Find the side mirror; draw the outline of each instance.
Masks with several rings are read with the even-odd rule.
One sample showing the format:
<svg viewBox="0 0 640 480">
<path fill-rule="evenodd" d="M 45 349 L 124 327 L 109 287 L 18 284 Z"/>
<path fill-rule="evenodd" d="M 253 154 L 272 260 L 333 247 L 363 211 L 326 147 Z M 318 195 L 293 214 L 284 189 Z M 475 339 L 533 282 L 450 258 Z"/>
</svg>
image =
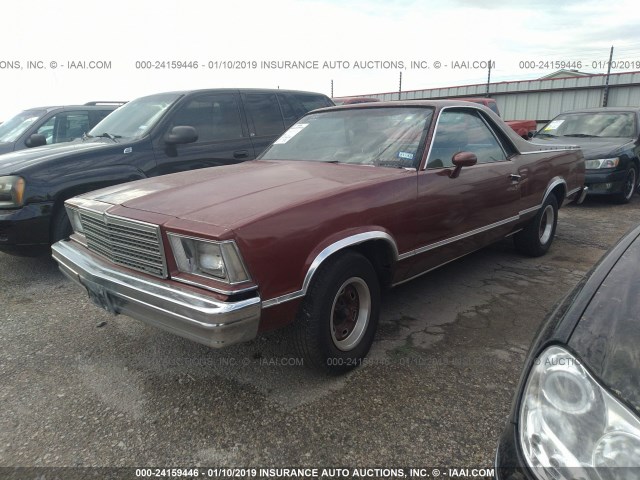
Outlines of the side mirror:
<svg viewBox="0 0 640 480">
<path fill-rule="evenodd" d="M 452 158 L 452 162 L 455 167 L 451 173 L 449 178 L 457 178 L 459 175 L 462 167 L 469 167 L 475 165 L 477 162 L 477 157 L 474 153 L 470 152 L 459 152 L 454 154 Z"/>
<path fill-rule="evenodd" d="M 25 141 L 25 145 L 29 148 L 37 147 L 46 145 L 47 143 L 46 138 L 44 135 L 40 134 L 33 134 Z"/>
<path fill-rule="evenodd" d="M 167 144 L 177 145 L 178 144 L 185 144 L 192 143 L 198 140 L 198 132 L 194 127 L 190 126 L 175 126 L 165 135 L 164 139 Z"/>
<path fill-rule="evenodd" d="M 527 135 L 528 139 L 534 138 L 532 137 L 535 135 L 536 131 L 529 131 Z"/>
</svg>

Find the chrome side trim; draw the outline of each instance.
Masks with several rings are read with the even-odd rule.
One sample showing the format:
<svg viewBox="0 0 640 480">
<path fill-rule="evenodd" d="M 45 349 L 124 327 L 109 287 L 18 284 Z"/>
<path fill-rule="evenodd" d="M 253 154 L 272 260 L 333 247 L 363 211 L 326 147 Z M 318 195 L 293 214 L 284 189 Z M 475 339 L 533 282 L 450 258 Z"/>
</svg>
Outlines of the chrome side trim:
<svg viewBox="0 0 640 480">
<path fill-rule="evenodd" d="M 530 213 L 538 210 L 541 206 L 541 204 L 524 210 L 519 212 L 519 216 L 521 217 Z"/>
<path fill-rule="evenodd" d="M 436 242 L 402 254 L 398 258 L 399 261 L 440 247 L 466 238 L 498 227 L 516 221 L 520 219 L 520 214 L 495 223 L 452 237 Z"/>
<path fill-rule="evenodd" d="M 566 192 L 567 188 L 567 184 L 565 180 L 561 177 L 558 176 L 553 178 L 547 188 L 543 197 L 541 206 L 545 202 L 548 196 L 554 188 L 561 184 L 563 184 Z M 568 194 L 565 194 L 565 199 L 567 195 Z"/>
<path fill-rule="evenodd" d="M 581 187 L 579 187 L 567 192 L 566 196 L 567 198 L 581 190 Z"/>
<path fill-rule="evenodd" d="M 528 155 L 546 153 L 550 152 L 554 152 L 571 151 L 580 150 L 580 146 L 570 145 L 564 146 L 558 146 L 558 148 L 551 148 L 551 145 L 547 148 L 533 151 L 525 152 L 520 152 L 520 155 Z M 545 147 L 544 145 L 536 144 L 531 144 L 535 147 Z"/>
<path fill-rule="evenodd" d="M 464 254 L 442 263 L 435 266 L 413 276 L 391 285 L 392 288 L 410 281 L 421 276 L 426 274 L 447 264 L 464 257 L 473 253 L 485 247 L 481 247 L 471 251 Z"/>
<path fill-rule="evenodd" d="M 380 231 L 371 231 L 350 236 L 333 243 L 325 248 L 315 257 L 306 274 L 301 289 L 284 295 L 267 300 L 262 302 L 262 308 L 267 308 L 299 298 L 305 295 L 313 277 L 320 265 L 330 256 L 334 253 L 347 247 L 363 243 L 370 240 L 381 240 L 385 241 L 393 248 L 394 260 L 398 260 L 399 256 L 397 246 L 394 239 L 388 233 Z"/>
</svg>

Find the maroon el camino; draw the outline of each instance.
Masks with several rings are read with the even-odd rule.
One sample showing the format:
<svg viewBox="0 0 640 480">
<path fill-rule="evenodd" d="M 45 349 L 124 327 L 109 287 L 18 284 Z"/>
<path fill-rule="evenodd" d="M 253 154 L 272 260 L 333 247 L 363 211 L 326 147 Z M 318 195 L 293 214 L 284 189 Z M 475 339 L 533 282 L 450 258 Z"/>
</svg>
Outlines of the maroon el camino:
<svg viewBox="0 0 640 480">
<path fill-rule="evenodd" d="M 378 322 L 381 288 L 398 285 L 511 234 L 519 251 L 531 256 L 543 255 L 549 248 L 555 233 L 558 209 L 564 202 L 584 198 L 584 160 L 577 146 L 544 147 L 524 141 L 495 114 L 481 105 L 452 101 L 411 101 L 366 104 L 317 110 L 300 119 L 255 161 L 164 176 L 112 187 L 73 198 L 66 205 L 74 230 L 71 238 L 53 245 L 53 255 L 63 272 L 86 289 L 93 302 L 111 312 L 124 314 L 215 348 L 253 339 L 261 332 L 294 323 L 291 335 L 306 364 L 340 372 L 358 365 L 370 349 Z"/>
</svg>

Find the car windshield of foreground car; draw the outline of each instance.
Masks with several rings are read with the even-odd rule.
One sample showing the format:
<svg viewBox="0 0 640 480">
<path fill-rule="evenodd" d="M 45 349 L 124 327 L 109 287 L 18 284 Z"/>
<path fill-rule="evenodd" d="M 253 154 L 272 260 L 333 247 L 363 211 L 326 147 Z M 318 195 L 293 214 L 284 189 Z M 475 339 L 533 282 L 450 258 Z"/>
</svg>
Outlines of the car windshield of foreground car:
<svg viewBox="0 0 640 480">
<path fill-rule="evenodd" d="M 572 113 L 559 115 L 544 127 L 537 136 L 592 137 L 634 138 L 636 130 L 634 114 L 630 112 L 590 112 L 588 113 Z"/>
<path fill-rule="evenodd" d="M 46 112 L 43 110 L 26 110 L 12 117 L 8 120 L 0 124 L 0 143 L 13 142 L 17 140 L 33 123 Z"/>
<path fill-rule="evenodd" d="M 377 107 L 328 111 L 311 114 L 303 118 L 282 135 L 260 158 L 267 160 L 296 160 L 367 165 L 401 168 L 407 167 L 414 168 L 418 165 L 424 134 L 433 114 L 433 110 L 429 108 L 401 107 Z"/>
<path fill-rule="evenodd" d="M 164 113 L 181 95 L 177 93 L 159 94 L 140 98 L 127 103 L 107 116 L 90 131 L 87 136 L 92 137 L 107 137 L 112 139 L 124 137 L 125 138 L 139 138 L 145 135 L 155 124 L 160 119 Z"/>
</svg>

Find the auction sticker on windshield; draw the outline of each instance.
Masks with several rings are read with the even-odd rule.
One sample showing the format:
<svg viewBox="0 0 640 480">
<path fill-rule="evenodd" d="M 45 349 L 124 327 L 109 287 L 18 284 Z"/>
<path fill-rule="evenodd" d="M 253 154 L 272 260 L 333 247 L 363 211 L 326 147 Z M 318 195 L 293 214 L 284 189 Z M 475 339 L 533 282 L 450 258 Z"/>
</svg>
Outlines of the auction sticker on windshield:
<svg viewBox="0 0 640 480">
<path fill-rule="evenodd" d="M 555 120 L 549 123 L 549 124 L 545 129 L 544 127 L 544 131 L 553 130 L 557 130 L 564 121 L 564 119 L 560 120 Z"/>
<path fill-rule="evenodd" d="M 274 144 L 284 144 L 288 142 L 292 138 L 305 128 L 305 127 L 309 125 L 308 123 L 304 124 L 296 124 L 294 125 L 282 135 L 279 139 L 274 142 Z"/>
</svg>

